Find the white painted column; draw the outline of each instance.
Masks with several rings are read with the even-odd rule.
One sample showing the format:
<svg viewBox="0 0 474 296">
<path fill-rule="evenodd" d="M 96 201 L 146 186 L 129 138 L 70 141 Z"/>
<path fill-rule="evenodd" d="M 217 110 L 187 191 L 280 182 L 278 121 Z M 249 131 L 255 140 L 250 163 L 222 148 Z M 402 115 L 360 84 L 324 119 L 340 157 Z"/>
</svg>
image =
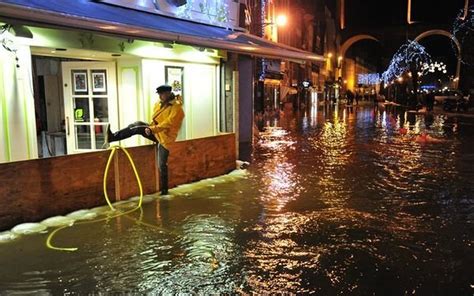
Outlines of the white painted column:
<svg viewBox="0 0 474 296">
<path fill-rule="evenodd" d="M 17 161 L 38 158 L 38 153 L 36 131 L 35 107 L 33 91 L 31 55 L 29 46 L 24 45 L 14 44 L 20 67 L 16 68 L 15 54 L 0 47 L 0 70 L 2 73 L 0 77 L 0 106 L 1 110 L 0 115 L 1 128 L 0 135 L 0 162 Z"/>
<path fill-rule="evenodd" d="M 118 99 L 119 121 L 119 126 L 113 129 L 114 133 L 117 129 L 121 129 L 136 121 L 143 121 L 148 122 L 147 116 L 144 114 L 143 97 L 141 86 L 141 59 L 132 59 L 130 60 L 119 60 L 117 65 L 118 89 Z M 145 138 L 136 136 L 123 141 L 121 142 L 127 146 L 136 146 L 150 143 Z"/>
</svg>

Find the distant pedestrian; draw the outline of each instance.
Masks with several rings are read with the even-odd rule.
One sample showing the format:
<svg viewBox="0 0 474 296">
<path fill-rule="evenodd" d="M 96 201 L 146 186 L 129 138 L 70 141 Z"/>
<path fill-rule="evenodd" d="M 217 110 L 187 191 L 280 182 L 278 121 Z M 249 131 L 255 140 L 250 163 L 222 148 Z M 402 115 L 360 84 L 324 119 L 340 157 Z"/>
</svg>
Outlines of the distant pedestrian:
<svg viewBox="0 0 474 296">
<path fill-rule="evenodd" d="M 352 105 L 354 100 L 354 95 L 351 90 L 347 90 L 346 94 L 347 100 L 347 104 Z"/>
<path fill-rule="evenodd" d="M 359 92 L 357 91 L 355 95 L 356 106 L 357 104 L 358 106 L 359 101 L 361 98 L 361 96 Z"/>
<path fill-rule="evenodd" d="M 429 92 L 426 96 L 425 98 L 426 102 L 426 106 L 428 111 L 432 111 L 434 107 L 435 97 L 434 99 L 434 94 L 433 92 Z"/>
</svg>

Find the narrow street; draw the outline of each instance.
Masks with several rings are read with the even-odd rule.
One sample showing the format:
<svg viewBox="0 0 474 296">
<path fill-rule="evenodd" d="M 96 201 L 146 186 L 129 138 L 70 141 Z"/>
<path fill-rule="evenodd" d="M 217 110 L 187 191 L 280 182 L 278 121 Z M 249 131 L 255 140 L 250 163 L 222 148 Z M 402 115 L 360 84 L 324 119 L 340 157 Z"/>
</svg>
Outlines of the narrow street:
<svg viewBox="0 0 474 296">
<path fill-rule="evenodd" d="M 360 107 L 353 110 L 324 108 L 298 118 L 289 113 L 281 117 L 277 125 L 262 131 L 249 169 L 231 175 L 173 189 L 170 198 L 156 198 L 144 205 L 143 213 L 90 225 L 77 225 L 63 231 L 55 237 L 58 245 L 80 247 L 77 253 L 62 253 L 49 250 L 44 246 L 45 234 L 30 235 L 8 244 L 0 244 L 1 257 L 0 285 L 6 293 L 38 291 L 91 293 L 95 291 L 111 292 L 196 293 L 275 293 L 283 290 L 289 293 L 351 294 L 386 294 L 389 285 L 391 295 L 412 294 L 469 294 L 471 290 L 473 257 L 467 255 L 472 251 L 474 170 L 471 165 L 474 158 L 473 144 L 474 120 L 436 116 L 428 128 L 424 116 L 407 114 L 407 122 L 400 121 L 406 114 L 387 113 L 370 107 Z M 434 143 L 415 142 L 416 134 L 425 131 L 441 141 Z M 409 132 L 403 135 L 399 133 L 400 126 L 406 126 Z"/>
</svg>

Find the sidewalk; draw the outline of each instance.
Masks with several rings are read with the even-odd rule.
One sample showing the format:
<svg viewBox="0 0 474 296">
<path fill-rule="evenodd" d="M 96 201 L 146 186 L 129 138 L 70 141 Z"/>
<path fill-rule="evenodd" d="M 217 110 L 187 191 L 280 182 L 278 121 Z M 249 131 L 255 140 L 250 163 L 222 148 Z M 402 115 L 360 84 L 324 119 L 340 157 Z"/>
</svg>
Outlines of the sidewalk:
<svg viewBox="0 0 474 296">
<path fill-rule="evenodd" d="M 474 118 L 474 108 L 472 107 L 466 112 L 450 112 L 444 111 L 442 107 L 440 106 L 436 106 L 432 112 L 433 114 L 440 115 L 445 115 L 449 117 L 457 117 Z"/>
<path fill-rule="evenodd" d="M 455 117 L 474 118 L 474 107 L 471 107 L 468 111 L 452 112 L 448 112 L 444 110 L 442 106 L 435 106 L 433 110 L 434 111 L 427 111 L 425 106 L 421 109 L 416 111 L 414 110 L 409 110 L 408 112 L 412 113 L 421 114 L 445 115 L 449 117 Z M 408 107 L 392 102 L 388 101 L 386 102 L 379 102 L 379 106 L 388 107 L 392 106 L 395 107 L 406 108 Z"/>
</svg>

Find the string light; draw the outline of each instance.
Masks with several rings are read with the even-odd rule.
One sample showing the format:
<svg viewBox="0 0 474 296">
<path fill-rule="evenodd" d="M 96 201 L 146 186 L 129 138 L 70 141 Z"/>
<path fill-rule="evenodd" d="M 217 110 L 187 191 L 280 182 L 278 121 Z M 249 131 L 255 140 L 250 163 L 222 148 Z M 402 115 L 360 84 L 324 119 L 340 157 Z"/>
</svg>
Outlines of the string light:
<svg viewBox="0 0 474 296">
<path fill-rule="evenodd" d="M 367 74 L 358 74 L 358 84 L 369 85 L 375 85 L 379 83 L 380 81 L 380 75 L 377 73 L 369 73 Z"/>
<path fill-rule="evenodd" d="M 433 62 L 429 64 L 427 63 L 423 64 L 421 68 L 421 72 L 418 72 L 418 75 L 421 76 L 429 73 L 433 73 L 437 71 L 439 72 L 446 73 L 447 73 L 446 64 L 445 64 L 442 62 Z"/>
<path fill-rule="evenodd" d="M 265 32 L 266 14 L 266 0 L 261 0 L 261 16 L 260 14 L 261 20 L 261 32 L 262 36 L 265 36 Z M 262 58 L 261 61 L 261 71 L 259 76 L 259 80 L 262 81 L 266 80 L 265 79 L 266 73 L 266 63 L 264 58 Z"/>
<path fill-rule="evenodd" d="M 463 64 L 474 65 L 474 52 L 466 52 L 467 48 L 468 49 L 472 50 L 472 46 L 467 46 L 463 47 L 464 44 L 472 44 L 474 35 L 474 5 L 470 5 L 472 6 L 461 9 L 453 24 L 452 31 L 452 36 L 457 39 L 463 48 L 462 56 L 457 56 Z M 452 45 L 456 52 L 457 47 L 455 42 L 456 41 L 452 40 Z M 467 57 L 471 57 L 468 61 Z"/>
<path fill-rule="evenodd" d="M 420 68 L 425 64 L 431 64 L 431 57 L 424 47 L 417 42 L 408 40 L 407 42 L 400 47 L 393 57 L 390 63 L 388 68 L 382 75 L 382 79 L 384 82 L 386 84 L 400 77 L 406 72 L 410 71 L 412 67 L 416 67 L 418 73 Z"/>
</svg>

